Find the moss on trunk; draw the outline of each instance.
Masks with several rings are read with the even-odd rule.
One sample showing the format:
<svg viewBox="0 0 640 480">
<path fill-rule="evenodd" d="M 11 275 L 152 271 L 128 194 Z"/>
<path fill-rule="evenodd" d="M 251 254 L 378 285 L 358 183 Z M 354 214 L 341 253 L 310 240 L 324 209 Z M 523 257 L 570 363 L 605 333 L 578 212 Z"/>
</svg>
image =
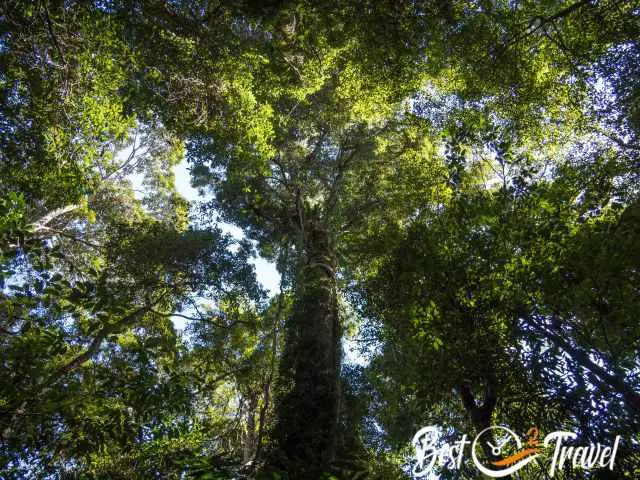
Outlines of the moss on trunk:
<svg viewBox="0 0 640 480">
<path fill-rule="evenodd" d="M 329 467 L 335 457 L 339 396 L 340 342 L 335 271 L 336 260 L 325 231 L 314 229 L 307 235 L 305 260 L 297 272 L 295 293 L 296 298 L 292 314 L 287 322 L 286 345 L 281 365 L 281 396 L 278 407 L 278 422 L 275 433 L 280 455 L 277 463 L 294 478 L 315 478 Z"/>
</svg>

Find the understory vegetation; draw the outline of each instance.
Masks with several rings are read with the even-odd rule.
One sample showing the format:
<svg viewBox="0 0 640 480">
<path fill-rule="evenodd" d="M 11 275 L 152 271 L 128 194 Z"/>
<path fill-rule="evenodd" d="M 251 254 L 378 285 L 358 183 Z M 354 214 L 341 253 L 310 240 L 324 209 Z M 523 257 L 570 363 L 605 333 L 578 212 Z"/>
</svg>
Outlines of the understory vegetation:
<svg viewBox="0 0 640 480">
<path fill-rule="evenodd" d="M 0 10 L 0 479 L 406 479 L 416 460 L 411 438 L 422 426 L 440 425 L 443 445 L 501 424 L 524 436 L 534 426 L 544 435 L 554 431 L 576 432 L 575 445 L 608 444 L 621 437 L 613 468 L 579 469 L 568 461 L 553 478 L 640 479 L 640 1 L 622 0 L 413 0 L 200 0 L 4 1 Z M 442 478 L 482 478 L 467 453 L 459 467 L 437 464 L 432 471 Z M 274 264 L 281 278 L 278 292 L 267 293 L 255 268 L 257 256 Z M 550 479 L 546 456 L 506 478 Z M 186 165 L 200 200 L 187 200 L 174 172 Z M 502 458 L 486 447 L 479 455 L 493 461 Z M 230 236 L 230 224 L 242 230 L 242 236 Z"/>
</svg>

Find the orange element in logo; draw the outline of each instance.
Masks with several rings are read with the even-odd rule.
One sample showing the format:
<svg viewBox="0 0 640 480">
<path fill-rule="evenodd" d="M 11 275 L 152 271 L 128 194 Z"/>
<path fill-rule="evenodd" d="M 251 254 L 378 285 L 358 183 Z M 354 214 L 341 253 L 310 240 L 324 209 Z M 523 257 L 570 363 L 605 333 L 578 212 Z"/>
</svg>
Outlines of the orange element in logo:
<svg viewBox="0 0 640 480">
<path fill-rule="evenodd" d="M 493 461 L 489 463 L 499 467 L 504 467 L 512 465 L 525 458 L 531 455 L 539 453 L 540 451 L 539 445 L 537 441 L 539 433 L 538 429 L 534 426 L 528 430 L 527 435 L 528 439 L 526 448 L 510 456 L 498 461 Z"/>
</svg>

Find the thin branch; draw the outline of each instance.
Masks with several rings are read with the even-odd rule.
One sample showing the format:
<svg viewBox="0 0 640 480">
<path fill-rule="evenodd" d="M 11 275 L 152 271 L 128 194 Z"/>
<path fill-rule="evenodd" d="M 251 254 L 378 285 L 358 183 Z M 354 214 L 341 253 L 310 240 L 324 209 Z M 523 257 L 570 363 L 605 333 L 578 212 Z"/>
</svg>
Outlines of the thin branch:
<svg viewBox="0 0 640 480">
<path fill-rule="evenodd" d="M 63 52 L 60 46 L 57 38 L 54 32 L 53 27 L 53 23 L 50 17 L 47 5 L 47 2 L 43 2 L 44 10 L 44 14 L 48 29 L 49 34 L 53 42 L 53 43 L 59 54 L 63 63 L 65 64 L 67 63 Z"/>
<path fill-rule="evenodd" d="M 616 135 L 610 132 L 608 132 L 604 129 L 596 126 L 596 132 L 604 136 L 615 143 L 619 146 L 624 149 L 628 149 L 640 151 L 640 144 L 626 142 Z"/>
<path fill-rule="evenodd" d="M 160 312 L 156 310 L 150 309 L 149 312 L 159 316 L 166 317 L 177 317 L 192 321 L 207 322 L 223 328 L 231 328 L 239 324 L 242 324 L 251 326 L 255 323 L 237 319 L 227 324 L 213 321 L 214 319 L 223 317 L 216 315 L 203 315 L 199 312 L 197 312 L 199 316 L 197 317 L 187 315 L 175 312 L 173 313 L 168 313 Z"/>
<path fill-rule="evenodd" d="M 506 51 L 513 45 L 531 36 L 548 24 L 569 15 L 583 6 L 589 4 L 591 0 L 580 0 L 576 2 L 550 16 L 546 17 L 537 16 L 532 19 L 529 24 L 529 28 L 525 32 L 515 36 L 512 40 L 509 41 L 506 47 Z"/>
<path fill-rule="evenodd" d="M 563 350 L 575 361 L 584 368 L 598 377 L 603 382 L 605 382 L 612 388 L 622 395 L 628 405 L 636 414 L 640 414 L 640 396 L 624 379 L 617 375 L 611 373 L 593 361 L 588 353 L 578 347 L 574 347 L 563 335 L 554 332 L 544 326 L 540 323 L 534 320 L 532 316 L 528 316 L 526 320 L 531 325 L 540 333 L 557 346 Z M 596 352 L 603 358 L 602 352 Z"/>
<path fill-rule="evenodd" d="M 118 332 L 122 328 L 129 325 L 151 310 L 150 305 L 145 304 L 132 312 L 114 324 L 107 326 L 100 330 L 96 336 L 84 352 L 78 355 L 58 369 L 53 375 L 51 380 L 53 381 L 52 385 L 56 383 L 64 375 L 76 369 L 94 356 L 98 351 L 102 343 L 108 335 Z"/>
<path fill-rule="evenodd" d="M 101 245 L 76 236 L 61 230 L 48 227 L 44 227 L 39 230 L 42 231 L 47 232 L 47 231 L 60 236 L 96 249 L 101 248 Z M 40 238 L 39 236 L 35 238 Z"/>
<path fill-rule="evenodd" d="M 106 180 L 110 178 L 128 166 L 133 161 L 140 146 L 137 146 L 138 131 L 136 128 L 134 135 L 131 151 L 128 156 L 126 160 L 112 172 L 102 178 Z"/>
<path fill-rule="evenodd" d="M 2 439 L 8 439 L 16 428 L 18 424 L 18 418 L 26 414 L 28 404 L 36 401 L 53 388 L 66 374 L 70 373 L 78 368 L 94 356 L 98 351 L 102 343 L 108 335 L 117 332 L 122 328 L 129 325 L 148 312 L 152 305 L 159 303 L 162 297 L 151 303 L 147 302 L 145 305 L 138 308 L 114 324 L 106 326 L 99 331 L 85 351 L 75 357 L 57 369 L 43 381 L 36 386 L 35 390 L 29 399 L 23 400 L 20 405 L 9 410 L 13 410 L 12 418 L 2 433 Z"/>
</svg>

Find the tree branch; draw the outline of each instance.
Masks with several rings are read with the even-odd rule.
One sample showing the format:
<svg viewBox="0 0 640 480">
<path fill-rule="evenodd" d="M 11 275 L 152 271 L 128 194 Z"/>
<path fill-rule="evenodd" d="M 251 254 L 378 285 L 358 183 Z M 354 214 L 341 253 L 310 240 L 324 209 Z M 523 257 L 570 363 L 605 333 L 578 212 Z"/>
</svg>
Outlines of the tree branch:
<svg viewBox="0 0 640 480">
<path fill-rule="evenodd" d="M 63 52 L 60 46 L 57 38 L 54 32 L 53 27 L 53 23 L 50 17 L 47 5 L 47 2 L 43 2 L 44 10 L 44 14 L 48 29 L 49 34 L 53 42 L 53 43 L 59 54 L 63 63 L 65 64 L 67 63 Z"/>
<path fill-rule="evenodd" d="M 30 224 L 34 227 L 34 231 L 37 232 L 44 229 L 50 222 L 59 217 L 65 214 L 75 210 L 79 208 L 79 205 L 73 204 L 56 209 L 40 218 L 40 219 L 35 221 Z"/>
<path fill-rule="evenodd" d="M 640 415 L 640 395 L 622 378 L 609 372 L 604 368 L 592 361 L 588 353 L 573 345 L 561 335 L 558 334 L 545 327 L 533 319 L 532 316 L 527 316 L 526 321 L 545 337 L 557 346 L 561 348 L 570 355 L 572 359 L 587 370 L 596 375 L 601 381 L 605 382 L 622 395 L 628 406 L 638 415 Z"/>
</svg>

